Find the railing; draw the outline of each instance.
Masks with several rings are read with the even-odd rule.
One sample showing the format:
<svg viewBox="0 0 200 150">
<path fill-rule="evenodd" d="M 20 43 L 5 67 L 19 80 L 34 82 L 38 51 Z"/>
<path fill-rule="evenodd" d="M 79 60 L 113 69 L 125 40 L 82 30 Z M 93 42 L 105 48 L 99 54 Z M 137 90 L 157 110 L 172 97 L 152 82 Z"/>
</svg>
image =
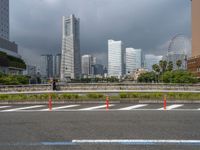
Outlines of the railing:
<svg viewBox="0 0 200 150">
<path fill-rule="evenodd" d="M 111 83 L 90 83 L 86 84 L 78 83 L 69 83 L 67 84 L 59 84 L 57 87 L 59 92 L 60 91 L 79 91 L 90 90 L 94 91 L 97 90 L 101 90 L 106 91 L 106 90 L 110 91 L 115 90 L 122 91 L 129 90 L 167 90 L 186 91 L 200 91 L 200 84 L 193 84 L 195 85 L 189 84 L 144 84 L 137 84 Z M 50 84 L 40 84 L 38 85 L 0 85 L 0 92 L 23 92 L 28 91 L 26 92 L 37 91 L 51 91 L 52 89 L 52 85 Z"/>
</svg>

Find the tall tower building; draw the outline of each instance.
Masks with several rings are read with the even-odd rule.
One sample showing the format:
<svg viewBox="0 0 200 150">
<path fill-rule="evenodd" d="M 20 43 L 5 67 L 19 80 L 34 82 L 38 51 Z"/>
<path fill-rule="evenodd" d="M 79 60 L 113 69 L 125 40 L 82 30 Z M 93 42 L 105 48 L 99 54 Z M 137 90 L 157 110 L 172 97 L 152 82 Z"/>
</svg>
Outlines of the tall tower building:
<svg viewBox="0 0 200 150">
<path fill-rule="evenodd" d="M 9 40 L 9 0 L 0 0 L 0 38 L 2 38 L 6 40 Z"/>
<path fill-rule="evenodd" d="M 141 49 L 127 48 L 126 49 L 126 58 L 125 56 L 126 64 L 126 74 L 132 73 L 134 71 L 141 68 L 142 66 L 142 51 Z"/>
<path fill-rule="evenodd" d="M 108 76 L 112 76 L 120 78 L 124 73 L 124 54 L 122 41 L 120 41 L 108 40 Z"/>
<path fill-rule="evenodd" d="M 62 81 L 64 81 L 68 79 L 72 79 L 79 78 L 81 74 L 81 70 L 80 45 L 80 28 L 79 26 L 80 20 L 76 18 L 75 17 L 74 15 L 70 15 L 70 17 L 63 17 L 63 21 L 62 26 L 63 24 L 62 39 L 62 45 L 61 64 L 61 70 L 60 77 Z"/>
</svg>

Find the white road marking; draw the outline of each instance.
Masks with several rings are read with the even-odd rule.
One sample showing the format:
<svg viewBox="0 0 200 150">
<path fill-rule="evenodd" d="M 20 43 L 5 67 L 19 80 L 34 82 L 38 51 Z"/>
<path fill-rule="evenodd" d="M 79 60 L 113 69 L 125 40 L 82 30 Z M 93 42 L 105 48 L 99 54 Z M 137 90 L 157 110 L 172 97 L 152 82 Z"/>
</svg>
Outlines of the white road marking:
<svg viewBox="0 0 200 150">
<path fill-rule="evenodd" d="M 91 107 L 80 109 L 78 110 L 84 111 L 97 109 L 104 108 L 106 108 L 106 105 L 101 105 L 99 106 Z M 108 106 L 111 107 L 115 105 L 111 104 Z"/>
<path fill-rule="evenodd" d="M 52 110 L 57 110 L 66 108 L 70 108 L 79 106 L 81 105 L 65 105 L 67 106 L 54 107 L 52 107 Z M 43 109 L 40 111 L 48 111 L 50 109 Z"/>
<path fill-rule="evenodd" d="M 104 139 L 100 140 L 72 140 L 72 143 L 77 144 L 112 144 L 129 145 L 161 145 L 165 144 L 172 145 L 200 145 L 200 140 L 159 140 L 143 139 L 111 139 L 113 140 L 107 139 Z"/>
<path fill-rule="evenodd" d="M 44 107 L 44 105 L 34 105 L 36 106 L 23 107 L 11 109 L 4 110 L 1 112 L 8 112 L 17 111 L 29 109 L 37 108 Z"/>
<path fill-rule="evenodd" d="M 168 106 L 167 105 L 166 110 L 171 110 L 176 108 L 181 107 L 184 105 L 182 104 L 175 104 L 173 105 Z M 162 108 L 157 109 L 159 110 L 164 110 L 163 106 Z"/>
<path fill-rule="evenodd" d="M 0 109 L 7 108 L 11 107 L 9 106 L 0 106 Z"/>
<path fill-rule="evenodd" d="M 123 108 L 117 109 L 120 110 L 130 110 L 139 108 L 147 106 L 147 104 L 137 104 L 139 105 L 135 105 Z"/>
</svg>

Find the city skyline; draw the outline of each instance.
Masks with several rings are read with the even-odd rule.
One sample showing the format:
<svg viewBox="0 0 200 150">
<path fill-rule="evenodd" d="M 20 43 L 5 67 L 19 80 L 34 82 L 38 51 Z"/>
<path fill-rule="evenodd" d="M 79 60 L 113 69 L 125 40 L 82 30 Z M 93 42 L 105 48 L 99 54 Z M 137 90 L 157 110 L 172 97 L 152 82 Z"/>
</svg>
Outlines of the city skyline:
<svg viewBox="0 0 200 150">
<path fill-rule="evenodd" d="M 82 1 L 73 2 L 69 0 L 67 1 L 59 0 L 61 1 L 42 0 L 28 1 L 20 0 L 16 3 L 14 0 L 10 0 L 11 13 L 10 13 L 12 26 L 15 26 L 11 30 L 11 39 L 19 44 L 19 52 L 30 62 L 28 55 L 36 56 L 35 58 L 43 53 L 59 53 L 61 49 L 61 29 L 60 31 L 61 23 L 61 17 L 69 15 L 73 13 L 82 20 L 81 29 L 81 54 L 88 53 L 97 57 L 103 65 L 107 65 L 107 39 L 110 39 L 126 41 L 125 46 L 139 48 L 143 49 L 144 53 L 148 53 L 164 55 L 170 39 L 179 32 L 185 35 L 189 38 L 191 37 L 191 22 L 190 24 L 191 16 L 191 3 L 187 0 L 180 1 L 178 0 L 162 0 L 158 2 L 153 1 L 149 2 L 139 1 L 138 0 L 132 1 L 129 0 L 125 2 L 120 0 L 116 1 L 106 1 L 106 3 L 96 0 L 94 2 Z M 130 6 L 134 6 L 138 9 L 130 9 L 129 11 Z M 118 16 L 122 18 L 120 22 L 117 20 Z M 117 9 L 127 10 L 118 12 Z M 38 63 L 34 59 L 32 63 Z M 177 18 L 182 18 L 181 20 L 177 20 Z M 69 7 L 70 5 L 70 9 L 66 9 Z M 110 9 L 115 7 L 116 9 Z M 76 5 L 80 3 L 81 5 Z"/>
</svg>

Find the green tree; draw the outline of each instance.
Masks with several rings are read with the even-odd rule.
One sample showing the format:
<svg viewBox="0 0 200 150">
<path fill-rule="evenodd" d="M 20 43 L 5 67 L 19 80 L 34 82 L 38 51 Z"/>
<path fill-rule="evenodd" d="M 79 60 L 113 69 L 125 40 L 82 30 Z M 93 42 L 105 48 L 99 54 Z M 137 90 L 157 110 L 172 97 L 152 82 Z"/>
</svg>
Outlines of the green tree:
<svg viewBox="0 0 200 150">
<path fill-rule="evenodd" d="M 147 83 L 157 82 L 156 73 L 154 72 L 145 72 L 147 73 L 140 74 L 140 76 L 138 78 L 138 82 Z"/>
<path fill-rule="evenodd" d="M 168 65 L 167 61 L 163 60 L 162 59 L 159 63 L 159 64 L 161 71 L 162 75 L 167 69 L 167 63 Z"/>
<path fill-rule="evenodd" d="M 171 61 L 169 61 L 167 67 L 167 71 L 172 71 L 173 69 L 173 62 Z"/>
<path fill-rule="evenodd" d="M 152 67 L 152 68 L 155 72 L 160 73 L 160 68 L 158 64 L 154 64 Z"/>
<path fill-rule="evenodd" d="M 171 71 L 171 72 L 169 71 L 165 72 L 162 76 L 164 83 L 197 83 L 198 81 L 198 79 L 191 73 L 187 71 L 181 70 L 177 70 L 175 71 Z"/>
<path fill-rule="evenodd" d="M 178 71 L 182 65 L 182 61 L 181 60 L 177 60 L 176 63 L 176 64 L 178 68 Z"/>
</svg>

